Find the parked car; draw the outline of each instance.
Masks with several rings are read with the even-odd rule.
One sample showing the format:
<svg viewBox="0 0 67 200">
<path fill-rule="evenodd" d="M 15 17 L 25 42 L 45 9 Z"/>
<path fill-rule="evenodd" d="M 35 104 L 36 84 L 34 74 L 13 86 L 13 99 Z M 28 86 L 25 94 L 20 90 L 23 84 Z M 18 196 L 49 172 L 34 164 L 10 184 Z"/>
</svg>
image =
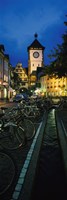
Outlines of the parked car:
<svg viewBox="0 0 67 200">
<path fill-rule="evenodd" d="M 18 94 L 13 98 L 13 102 L 21 102 L 19 101 L 25 100 L 25 99 L 24 95 L 20 94 Z"/>
<path fill-rule="evenodd" d="M 23 95 L 25 100 L 28 100 L 29 96 L 27 93 L 24 92 L 19 94 Z"/>
</svg>

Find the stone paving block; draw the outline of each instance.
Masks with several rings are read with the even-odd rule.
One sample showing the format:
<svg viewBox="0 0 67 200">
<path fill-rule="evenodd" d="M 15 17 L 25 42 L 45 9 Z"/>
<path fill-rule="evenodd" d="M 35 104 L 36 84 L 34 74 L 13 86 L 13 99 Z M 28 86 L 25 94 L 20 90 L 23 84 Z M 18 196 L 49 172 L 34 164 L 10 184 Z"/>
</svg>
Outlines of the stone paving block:
<svg viewBox="0 0 67 200">
<path fill-rule="evenodd" d="M 26 159 L 25 163 L 24 164 L 24 168 L 27 169 L 29 164 L 29 160 Z"/>
<path fill-rule="evenodd" d="M 13 200 L 17 200 L 19 196 L 19 191 L 14 191 L 13 196 Z"/>
<path fill-rule="evenodd" d="M 23 185 L 18 183 L 15 188 L 15 191 L 20 191 L 22 187 L 22 186 Z"/>
<path fill-rule="evenodd" d="M 23 184 L 24 180 L 24 178 L 19 177 L 18 182 L 18 184 Z"/>
<path fill-rule="evenodd" d="M 24 175 L 25 174 L 27 170 L 23 167 L 21 171 Z"/>
</svg>

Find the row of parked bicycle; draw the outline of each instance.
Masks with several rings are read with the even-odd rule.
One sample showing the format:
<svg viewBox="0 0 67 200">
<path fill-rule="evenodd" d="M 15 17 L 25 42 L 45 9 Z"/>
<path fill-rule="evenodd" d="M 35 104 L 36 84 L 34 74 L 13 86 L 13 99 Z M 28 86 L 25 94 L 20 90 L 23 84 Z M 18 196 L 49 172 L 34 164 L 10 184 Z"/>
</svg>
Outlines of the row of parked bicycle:
<svg viewBox="0 0 67 200">
<path fill-rule="evenodd" d="M 0 143 L 4 148 L 9 149 L 16 149 L 22 146 L 24 147 L 26 145 L 27 141 L 32 139 L 35 134 L 35 125 L 36 123 L 40 123 L 43 117 L 43 114 L 46 110 L 44 103 L 40 98 L 38 101 L 29 101 L 27 102 L 23 101 L 23 102 L 18 104 L 12 108 L 8 108 L 4 110 L 2 110 L 0 122 Z"/>
<path fill-rule="evenodd" d="M 42 99 L 38 98 L 40 99 L 31 99 L 27 101 L 22 101 L 18 104 L 17 102 L 16 106 L 11 107 L 13 108 L 0 108 L 0 199 L 4 199 L 3 196 L 5 193 L 11 186 L 14 180 L 16 172 L 15 163 L 13 158 L 10 153 L 11 152 L 16 152 L 13 150 L 18 149 L 18 151 L 20 147 L 24 148 L 29 140 L 33 140 L 32 139 L 36 133 L 36 124 L 38 127 L 39 123 L 43 120 L 43 116 L 44 112 L 46 115 L 46 112 L 54 106 L 50 100 L 44 99 L 46 100 Z M 65 110 L 66 108 L 67 103 L 62 103 L 61 101 L 58 105 L 58 109 L 59 107 L 62 109 L 64 105 Z M 8 153 L 9 151 L 9 155 Z M 11 151 L 12 150 L 14 151 Z"/>
<path fill-rule="evenodd" d="M 0 144 L 6 148 L 11 149 L 15 149 L 21 147 L 19 146 L 23 146 L 24 147 L 28 140 L 32 139 L 35 134 L 35 125 L 36 123 L 40 123 L 43 118 L 43 113 L 47 111 L 52 108 L 53 108 L 54 105 L 52 105 L 51 101 L 44 99 L 40 98 L 38 99 L 34 99 L 26 101 L 22 101 L 12 108 L 3 109 L 1 108 L 0 118 Z M 66 103 L 59 103 L 61 104 L 57 104 L 57 109 L 58 107 L 62 108 L 62 106 L 67 105 Z"/>
</svg>

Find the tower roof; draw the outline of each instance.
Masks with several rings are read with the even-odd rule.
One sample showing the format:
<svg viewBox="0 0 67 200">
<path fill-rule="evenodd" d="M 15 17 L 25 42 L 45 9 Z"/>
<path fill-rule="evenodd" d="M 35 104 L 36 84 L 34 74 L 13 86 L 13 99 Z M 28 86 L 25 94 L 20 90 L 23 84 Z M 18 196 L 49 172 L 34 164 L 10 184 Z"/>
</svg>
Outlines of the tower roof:
<svg viewBox="0 0 67 200">
<path fill-rule="evenodd" d="M 2 44 L 0 44 L 0 51 L 4 52 L 5 50 L 4 45 Z"/>
<path fill-rule="evenodd" d="M 33 49 L 38 48 L 45 50 L 44 49 L 46 48 L 42 45 L 41 44 L 37 39 L 38 36 L 36 32 L 34 35 L 35 39 L 31 44 L 32 45 L 28 46 L 27 50 L 32 49 L 30 48 L 35 48 Z"/>
</svg>

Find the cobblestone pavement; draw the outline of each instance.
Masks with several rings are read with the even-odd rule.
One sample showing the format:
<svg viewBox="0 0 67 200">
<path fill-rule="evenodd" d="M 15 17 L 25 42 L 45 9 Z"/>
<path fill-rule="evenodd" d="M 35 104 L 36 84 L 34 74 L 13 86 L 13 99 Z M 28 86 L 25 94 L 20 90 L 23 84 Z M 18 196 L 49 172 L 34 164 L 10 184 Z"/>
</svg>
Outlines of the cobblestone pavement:
<svg viewBox="0 0 67 200">
<path fill-rule="evenodd" d="M 1 152 L 2 150 L 6 153 L 13 159 L 15 166 L 15 174 L 14 181 L 13 181 L 11 186 L 10 187 L 7 192 L 6 192 L 2 195 L 0 195 L 0 200 L 10 200 L 12 197 L 12 195 L 14 191 L 15 187 L 17 183 L 18 178 L 23 165 L 26 158 L 28 152 L 30 148 L 31 144 L 33 140 L 33 139 L 29 141 L 28 141 L 25 147 L 23 149 L 22 145 L 19 149 L 13 150 L 8 151 L 10 150 L 6 150 L 2 149 L 1 145 L 0 148 Z M 36 127 L 36 131 L 39 125 L 37 123 Z M 10 175 L 12 173 L 10 170 Z"/>
<path fill-rule="evenodd" d="M 14 102 L 10 102 L 6 101 L 8 102 L 4 101 L 0 101 L 0 107 L 11 107 L 15 105 L 17 104 Z"/>
<path fill-rule="evenodd" d="M 25 148 L 23 150 L 22 147 L 19 149 L 11 151 L 7 152 L 9 151 L 4 151 L 8 154 L 9 152 L 9 155 L 13 158 L 15 165 L 16 172 L 15 170 L 16 173 L 15 174 L 14 180 L 12 184 L 8 190 L 7 192 L 6 192 L 2 195 L 0 197 L 1 200 L 3 199 L 4 200 L 10 200 L 11 198 L 12 193 L 17 182 L 18 177 L 21 169 L 23 165 L 24 161 L 26 157 L 27 151 L 29 150 L 30 144 L 31 143 L 27 144 Z M 10 172 L 11 174 L 11 171 Z"/>
<path fill-rule="evenodd" d="M 7 192 L 0 196 L 0 200 L 11 200 L 13 192 L 14 192 L 14 189 L 16 185 L 19 175 L 25 160 L 27 154 L 30 148 L 31 144 L 33 140 L 32 138 L 32 140 L 27 142 L 27 144 L 24 148 L 20 147 L 20 148 L 15 150 L 7 151 L 5 152 L 7 153 L 13 158 L 15 165 L 16 172 L 15 170 L 16 173 L 15 174 L 14 180 L 11 186 L 8 190 Z M 67 132 L 67 109 L 57 109 L 57 111 L 56 111 L 59 117 L 63 122 L 66 130 Z M 36 125 L 36 131 L 38 126 L 39 125 Z M 0 148 L 1 150 L 1 146 Z"/>
<path fill-rule="evenodd" d="M 27 154 L 33 141 L 33 137 L 30 141 L 27 141 L 27 143 L 25 147 L 23 149 L 22 145 L 19 149 L 13 150 L 7 150 L 3 149 L 1 145 L 0 146 L 0 150 L 4 152 L 10 156 L 13 160 L 15 165 L 15 176 L 13 181 L 10 187 L 8 185 L 9 189 L 5 192 L 3 193 L 5 194 L 0 194 L 0 200 L 11 200 L 12 198 L 12 196 L 14 192 L 18 179 L 19 176 L 22 168 L 24 164 Z M 16 105 L 16 103 L 0 102 L 0 108 L 1 106 L 4 107 L 11 107 L 15 105 Z M 39 124 L 37 124 L 39 123 L 35 124 L 35 127 L 36 131 L 37 131 Z M 7 175 L 10 176 L 12 172 L 10 171 L 11 172 Z M 1 184 L 1 177 L 0 178 L 0 186 Z M 5 182 L 7 183 L 6 179 Z M 36 133 L 35 134 L 36 136 Z M 1 172 L 0 174 L 1 175 Z M 5 176 L 6 178 L 6 175 Z"/>
</svg>

